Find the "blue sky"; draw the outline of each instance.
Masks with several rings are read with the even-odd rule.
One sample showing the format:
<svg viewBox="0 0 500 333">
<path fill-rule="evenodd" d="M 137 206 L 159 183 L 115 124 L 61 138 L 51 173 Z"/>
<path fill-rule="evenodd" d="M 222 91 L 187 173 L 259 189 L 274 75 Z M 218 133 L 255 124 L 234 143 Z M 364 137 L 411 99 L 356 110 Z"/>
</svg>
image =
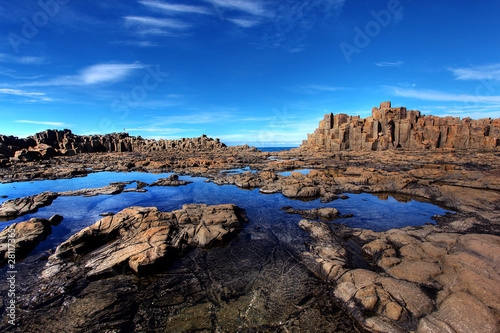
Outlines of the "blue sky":
<svg viewBox="0 0 500 333">
<path fill-rule="evenodd" d="M 431 1 L 273 0 L 144 0 L 132 1 L 22 0 L 14 1 L 0 0 L 0 134 L 24 137 L 49 128 L 70 129 L 77 134 L 101 134 L 126 130 L 132 135 L 167 139 L 208 135 L 230 144 L 248 143 L 255 146 L 296 145 L 314 130 L 326 112 L 370 116 L 372 107 L 390 99 L 394 105 L 420 110 L 425 114 L 479 118 L 500 116 L 500 1 Z"/>
</svg>

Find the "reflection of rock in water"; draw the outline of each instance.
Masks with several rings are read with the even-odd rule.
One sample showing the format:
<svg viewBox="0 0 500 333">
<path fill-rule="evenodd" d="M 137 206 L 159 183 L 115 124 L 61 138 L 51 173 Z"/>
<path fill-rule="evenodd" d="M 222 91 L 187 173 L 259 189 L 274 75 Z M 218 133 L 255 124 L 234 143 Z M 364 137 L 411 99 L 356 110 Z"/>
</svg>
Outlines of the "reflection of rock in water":
<svg viewBox="0 0 500 333">
<path fill-rule="evenodd" d="M 140 304 L 134 321 L 138 330 L 153 328 L 150 323 L 155 322 L 158 327 L 166 327 L 166 332 L 176 332 L 196 330 L 215 330 L 227 332 L 267 330 L 291 330 L 328 332 L 336 329 L 349 331 L 353 329 L 352 323 L 332 302 L 325 285 L 313 278 L 307 270 L 284 245 L 263 234 L 261 239 L 253 240 L 241 238 L 228 247 L 215 249 L 209 251 L 195 250 L 180 262 L 178 266 L 145 288 L 141 293 L 147 301 Z"/>
</svg>

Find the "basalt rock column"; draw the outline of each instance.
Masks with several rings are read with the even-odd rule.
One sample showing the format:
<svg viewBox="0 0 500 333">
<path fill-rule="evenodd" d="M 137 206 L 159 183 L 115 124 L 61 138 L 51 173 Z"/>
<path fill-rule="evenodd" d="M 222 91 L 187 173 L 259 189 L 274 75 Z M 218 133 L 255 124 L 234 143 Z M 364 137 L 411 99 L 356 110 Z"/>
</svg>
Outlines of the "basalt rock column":
<svg viewBox="0 0 500 333">
<path fill-rule="evenodd" d="M 308 139 L 303 141 L 302 147 L 314 147 L 333 151 L 348 150 L 382 150 L 400 148 L 414 150 L 451 148 L 458 149 L 466 149 L 495 150 L 500 148 L 500 119 L 487 118 L 476 120 L 470 118 L 426 116 L 415 110 L 408 110 L 404 107 L 391 108 L 391 102 L 382 102 L 379 108 L 373 107 L 372 116 L 362 119 L 358 116 L 349 116 L 345 114 L 326 114 L 313 134 L 308 134 Z"/>
</svg>

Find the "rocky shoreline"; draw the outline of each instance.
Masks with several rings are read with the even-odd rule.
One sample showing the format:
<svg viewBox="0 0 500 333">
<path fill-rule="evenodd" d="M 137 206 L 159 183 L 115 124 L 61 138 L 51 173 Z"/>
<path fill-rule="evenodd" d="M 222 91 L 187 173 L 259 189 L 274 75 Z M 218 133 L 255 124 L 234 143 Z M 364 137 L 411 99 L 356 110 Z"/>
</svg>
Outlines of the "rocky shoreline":
<svg viewBox="0 0 500 333">
<path fill-rule="evenodd" d="M 298 270 L 308 268 L 331 292 L 317 299 L 334 303 L 354 320 L 349 324 L 341 320 L 345 331 L 398 332 L 499 332 L 500 303 L 500 151 L 446 149 L 418 150 L 405 149 L 334 151 L 307 144 L 299 148 L 280 152 L 262 152 L 250 147 L 204 149 L 189 151 L 177 150 L 84 153 L 28 162 L 14 161 L 0 169 L 1 182 L 72 178 L 105 171 L 126 172 L 171 173 L 201 177 L 221 186 L 234 185 L 241 189 L 258 189 L 261 194 L 281 193 L 285 197 L 307 201 L 320 198 L 322 203 L 341 199 L 343 193 L 371 193 L 385 199 L 389 194 L 401 201 L 418 198 L 454 210 L 454 214 L 435 217 L 437 223 L 378 232 L 352 228 L 336 223 L 335 219 L 350 212 L 318 208 L 306 211 L 286 207 L 288 214 L 300 214 L 304 219 L 298 225 L 311 236 L 306 251 L 300 254 Z M 67 316 L 66 325 L 76 321 L 73 331 L 82 331 L 94 327 L 124 331 L 148 326 L 136 318 L 130 320 L 129 307 L 146 318 L 144 304 L 134 309 L 133 295 L 150 290 L 137 291 L 137 281 L 160 267 L 168 267 L 191 248 L 212 248 L 231 239 L 239 230 L 244 229 L 245 217 L 236 206 L 226 205 L 212 206 L 192 205 L 166 214 L 155 208 L 131 207 L 115 215 L 107 216 L 95 224 L 74 235 L 41 261 L 46 264 L 22 298 L 26 316 L 31 312 L 44 323 L 54 323 L 51 313 L 62 311 Z M 63 195 L 92 195 L 121 193 L 126 184 L 111 184 L 107 187 L 70 193 L 41 194 L 45 200 L 9 198 L 0 208 L 5 216 L 19 216 Z M 175 324 L 179 330 L 213 330 L 216 326 L 228 328 L 220 311 L 225 305 L 239 308 L 239 304 L 218 300 L 216 309 L 203 302 L 181 310 L 199 326 L 182 326 L 181 321 Z M 312 308 L 299 312 L 285 328 L 308 327 L 304 323 Z M 46 228 L 30 227 L 25 230 L 37 229 L 35 241 L 41 241 L 50 226 L 50 221 L 30 221 Z M 173 176 L 148 186 L 178 186 L 187 184 Z M 24 331 L 37 331 L 38 325 L 28 320 Z M 203 262 L 218 249 L 204 252 Z M 92 302 L 98 305 L 94 313 L 88 309 Z M 137 182 L 137 191 L 149 185 Z M 240 173 L 220 172 L 240 168 Z M 292 172 L 301 169 L 311 169 L 309 173 Z M 108 296 L 99 296 L 99 290 L 109 292 Z M 285 171 L 292 171 L 290 177 L 279 174 Z M 198 295 L 197 291 L 186 291 L 186 295 Z M 189 288 L 200 289 L 189 281 Z M 99 308 L 106 316 L 98 316 Z M 290 260 L 285 254 L 280 260 Z"/>
</svg>

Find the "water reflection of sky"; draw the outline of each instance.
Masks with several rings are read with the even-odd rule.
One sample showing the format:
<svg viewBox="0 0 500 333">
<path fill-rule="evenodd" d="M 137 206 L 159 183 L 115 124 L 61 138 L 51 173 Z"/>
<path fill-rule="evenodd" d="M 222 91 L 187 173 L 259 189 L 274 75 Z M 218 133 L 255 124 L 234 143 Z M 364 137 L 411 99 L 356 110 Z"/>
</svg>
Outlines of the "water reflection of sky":
<svg viewBox="0 0 500 333">
<path fill-rule="evenodd" d="M 195 178 L 184 176 L 179 178 L 194 182 L 186 186 L 174 187 L 146 187 L 147 193 L 124 193 L 117 195 L 103 195 L 92 197 L 59 197 L 49 206 L 41 208 L 35 213 L 29 214 L 8 222 L 0 222 L 3 227 L 16 222 L 25 221 L 33 217 L 48 218 L 54 214 L 64 215 L 64 220 L 60 225 L 53 228 L 53 233 L 37 250 L 46 250 L 66 240 L 69 236 L 94 223 L 101 218 L 99 214 L 106 212 L 118 212 L 127 207 L 134 206 L 157 207 L 164 212 L 180 209 L 182 205 L 191 203 L 220 204 L 232 203 L 246 210 L 250 223 L 245 227 L 244 234 L 251 237 L 253 230 L 269 230 L 283 242 L 300 244 L 307 240 L 307 236 L 297 226 L 300 216 L 286 214 L 280 207 L 289 206 L 298 209 L 310 209 L 320 207 L 335 207 L 343 214 L 352 213 L 354 217 L 334 221 L 354 227 L 360 227 L 380 231 L 412 225 L 420 225 L 431 222 L 431 216 L 446 213 L 444 209 L 431 204 L 412 200 L 406 203 L 399 202 L 390 196 L 386 201 L 370 194 L 348 194 L 349 200 L 338 200 L 328 203 L 321 203 L 319 199 L 307 202 L 289 199 L 280 194 L 263 195 L 257 189 L 249 191 L 228 185 L 222 186 L 205 182 L 205 178 Z M 46 191 L 62 191 L 105 186 L 111 182 L 139 180 L 148 183 L 167 176 L 170 174 L 128 173 L 116 173 L 104 172 L 92 174 L 82 178 L 4 184 L 0 184 L 0 195 L 7 195 L 8 198 L 0 199 L 0 202 L 13 198 L 36 194 Z M 129 186 L 135 188 L 135 183 Z"/>
<path fill-rule="evenodd" d="M 292 172 L 302 173 L 302 174 L 306 175 L 313 169 L 297 169 L 295 170 L 283 172 L 278 173 L 279 175 L 286 176 L 291 176 Z"/>
<path fill-rule="evenodd" d="M 248 166 L 244 168 L 235 169 L 231 169 L 225 170 L 220 171 L 220 173 L 231 174 L 238 174 L 243 173 L 249 171 L 253 173 L 257 172 L 257 171 L 252 169 Z"/>
</svg>

